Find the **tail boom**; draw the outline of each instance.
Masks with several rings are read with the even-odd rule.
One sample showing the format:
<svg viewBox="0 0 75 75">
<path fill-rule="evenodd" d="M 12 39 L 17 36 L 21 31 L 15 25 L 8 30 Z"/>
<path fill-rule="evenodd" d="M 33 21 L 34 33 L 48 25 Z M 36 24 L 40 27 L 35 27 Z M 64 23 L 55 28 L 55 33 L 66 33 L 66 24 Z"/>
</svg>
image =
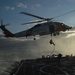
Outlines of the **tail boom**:
<svg viewBox="0 0 75 75">
<path fill-rule="evenodd" d="M 6 29 L 4 25 L 1 25 L 0 27 L 5 35 L 5 37 L 14 37 L 13 33 L 12 33 L 8 30 Z"/>
</svg>

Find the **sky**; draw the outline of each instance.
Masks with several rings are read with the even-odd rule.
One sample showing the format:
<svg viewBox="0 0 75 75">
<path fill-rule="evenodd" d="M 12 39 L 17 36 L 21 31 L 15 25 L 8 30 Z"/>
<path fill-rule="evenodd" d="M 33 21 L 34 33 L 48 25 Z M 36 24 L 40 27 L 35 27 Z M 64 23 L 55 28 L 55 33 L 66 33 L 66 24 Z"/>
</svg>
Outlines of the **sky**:
<svg viewBox="0 0 75 75">
<path fill-rule="evenodd" d="M 66 13 L 70 11 L 75 10 L 75 0 L 43 0 L 45 1 L 41 0 L 0 0 L 0 19 L 3 19 L 4 23 L 5 24 L 9 23 L 11 25 L 6 27 L 12 32 L 13 33 L 14 33 L 25 30 L 33 26 L 34 25 L 27 25 L 23 26 L 20 24 L 27 22 L 35 20 L 39 20 L 33 17 L 22 14 L 19 13 L 22 12 L 26 12 L 36 15 L 46 18 L 50 18 Z M 63 22 L 68 25 L 70 26 L 74 26 L 75 24 L 75 20 L 74 22 L 75 16 L 75 12 L 71 12 L 73 13 L 70 13 L 66 15 L 62 16 L 52 20 L 53 21 Z M 0 31 L 1 33 L 1 29 Z"/>
<path fill-rule="evenodd" d="M 27 25 L 23 26 L 20 24 L 27 22 L 35 20 L 39 20 L 35 18 L 33 18 L 33 17 L 22 14 L 19 13 L 22 12 L 26 12 L 40 16 L 46 18 L 50 18 L 66 13 L 70 11 L 75 10 L 75 0 L 0 0 L 0 19 L 3 19 L 4 23 L 5 24 L 9 23 L 11 25 L 6 27 L 8 29 L 13 33 L 19 32 L 27 29 L 33 26 L 34 25 Z M 33 58 L 37 58 L 43 56 L 41 55 L 45 55 L 45 56 L 50 54 L 54 48 L 54 46 L 49 44 L 50 39 L 51 39 L 50 35 L 38 37 L 37 38 L 36 36 L 37 40 L 33 41 L 33 37 L 29 37 L 28 39 L 24 38 L 9 38 L 9 39 L 4 37 L 1 30 L 0 31 L 0 74 L 6 70 L 6 68 L 10 66 L 13 62 L 23 60 L 21 59 Z M 74 42 L 75 38 L 75 28 L 69 31 L 63 32 L 65 33 L 60 33 L 60 35 L 58 36 L 53 37 L 53 40 L 55 44 L 55 49 L 54 53 L 59 54 L 57 53 L 62 53 L 64 55 L 71 55 L 71 54 L 75 55 L 75 40 Z M 52 21 L 64 22 L 67 25 L 71 26 L 75 26 L 75 12 L 71 12 L 73 13 L 70 13 L 66 15 L 53 19 Z"/>
</svg>

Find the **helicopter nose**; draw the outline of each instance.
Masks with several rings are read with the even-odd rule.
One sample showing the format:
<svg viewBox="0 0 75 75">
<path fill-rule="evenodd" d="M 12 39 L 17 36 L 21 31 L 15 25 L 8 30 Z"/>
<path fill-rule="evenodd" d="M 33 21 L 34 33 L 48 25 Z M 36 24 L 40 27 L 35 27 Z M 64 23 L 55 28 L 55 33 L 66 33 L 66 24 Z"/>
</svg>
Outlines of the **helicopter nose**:
<svg viewBox="0 0 75 75">
<path fill-rule="evenodd" d="M 66 30 L 72 29 L 72 27 L 65 25 L 63 25 L 63 29 Z"/>
<path fill-rule="evenodd" d="M 72 29 L 72 27 L 69 27 L 69 29 Z"/>
<path fill-rule="evenodd" d="M 65 27 L 68 29 L 72 29 L 72 27 L 68 26 L 69 27 Z"/>
</svg>

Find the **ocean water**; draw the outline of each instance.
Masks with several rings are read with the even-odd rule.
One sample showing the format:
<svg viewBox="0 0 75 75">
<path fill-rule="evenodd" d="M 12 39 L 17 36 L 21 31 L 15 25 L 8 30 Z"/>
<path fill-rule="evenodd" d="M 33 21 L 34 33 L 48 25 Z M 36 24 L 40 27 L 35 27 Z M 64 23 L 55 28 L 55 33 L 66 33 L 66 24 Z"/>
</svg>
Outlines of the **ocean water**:
<svg viewBox="0 0 75 75">
<path fill-rule="evenodd" d="M 28 59 L 37 58 L 42 56 L 42 54 L 44 54 L 48 52 L 48 49 L 47 52 L 45 52 L 46 48 L 46 46 L 42 44 L 45 42 L 46 44 L 50 42 L 45 41 L 41 39 L 41 42 L 40 39 L 36 38 L 38 39 L 34 41 L 32 38 L 28 39 L 24 38 L 7 38 L 9 39 L 2 37 L 0 39 L 0 74 L 4 72 L 9 66 L 10 68 L 10 64 L 11 66 L 14 62 L 23 60 L 24 59 Z"/>
<path fill-rule="evenodd" d="M 0 39 L 0 74 L 4 72 L 7 68 L 11 66 L 11 64 L 12 64 L 17 61 L 20 61 L 26 59 L 33 59 L 33 58 L 35 59 L 41 57 L 43 55 L 51 55 L 51 53 L 54 49 L 54 54 L 62 53 L 64 55 L 68 54 L 69 55 L 73 54 L 74 56 L 75 52 L 75 40 L 74 42 L 75 37 L 74 35 L 70 37 L 66 37 L 68 36 L 68 34 L 64 34 L 62 33 L 61 35 L 53 37 L 53 40 L 55 44 L 55 48 L 53 44 L 52 46 L 49 42 L 51 38 L 50 35 L 44 36 L 40 37 L 42 38 L 35 37 L 38 39 L 34 41 L 32 38 L 27 38 L 29 39 L 23 38 L 7 38 L 9 39 L 2 37 Z"/>
</svg>

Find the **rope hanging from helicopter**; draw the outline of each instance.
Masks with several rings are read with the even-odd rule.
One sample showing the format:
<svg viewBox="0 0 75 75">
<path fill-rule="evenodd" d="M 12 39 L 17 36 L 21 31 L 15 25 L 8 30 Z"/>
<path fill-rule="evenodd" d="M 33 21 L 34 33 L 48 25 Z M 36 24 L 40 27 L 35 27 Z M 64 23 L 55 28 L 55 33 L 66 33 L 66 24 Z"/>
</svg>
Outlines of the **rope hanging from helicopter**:
<svg viewBox="0 0 75 75">
<path fill-rule="evenodd" d="M 53 54 L 55 50 L 55 46 L 54 44 L 54 49 L 52 51 L 50 55 L 54 55 Z"/>
</svg>

